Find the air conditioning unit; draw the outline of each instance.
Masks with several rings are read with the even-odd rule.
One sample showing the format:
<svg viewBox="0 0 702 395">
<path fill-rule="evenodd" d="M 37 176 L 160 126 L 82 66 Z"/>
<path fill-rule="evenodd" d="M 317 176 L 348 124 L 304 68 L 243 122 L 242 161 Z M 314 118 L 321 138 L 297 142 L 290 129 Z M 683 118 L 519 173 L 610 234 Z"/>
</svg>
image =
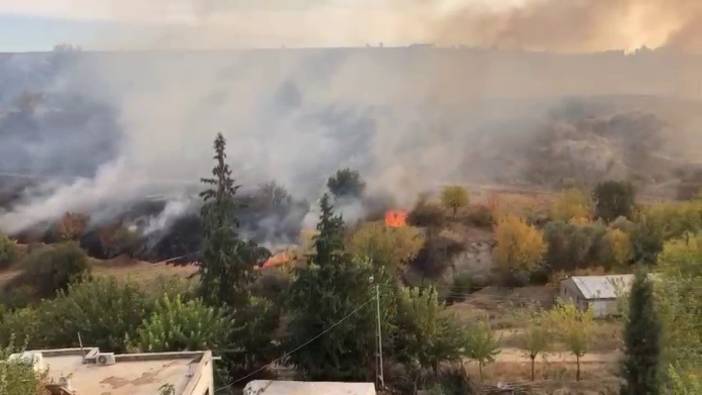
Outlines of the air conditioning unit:
<svg viewBox="0 0 702 395">
<path fill-rule="evenodd" d="M 99 353 L 96 358 L 96 364 L 100 366 L 105 366 L 114 365 L 116 362 L 114 353 Z"/>
</svg>

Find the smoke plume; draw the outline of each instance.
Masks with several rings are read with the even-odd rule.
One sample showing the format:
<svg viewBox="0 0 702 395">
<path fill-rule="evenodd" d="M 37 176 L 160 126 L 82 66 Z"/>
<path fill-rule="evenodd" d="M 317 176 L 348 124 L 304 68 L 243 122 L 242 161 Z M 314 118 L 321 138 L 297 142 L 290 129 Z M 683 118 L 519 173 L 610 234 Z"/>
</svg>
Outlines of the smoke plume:
<svg viewBox="0 0 702 395">
<path fill-rule="evenodd" d="M 197 180 L 210 172 L 213 136 L 221 131 L 228 140 L 228 157 L 238 182 L 252 193 L 262 184 L 275 181 L 293 196 L 288 211 L 267 215 L 250 214 L 245 234 L 264 241 L 285 241 L 313 215 L 307 211 L 324 189 L 326 178 L 339 168 L 357 168 L 366 182 L 369 197 L 391 196 L 394 205 L 410 208 L 419 193 L 451 182 L 529 184 L 552 188 L 574 180 L 586 184 L 602 178 L 630 178 L 653 190 L 675 178 L 679 171 L 700 157 L 700 93 L 702 57 L 681 51 L 695 46 L 695 23 L 700 10 L 696 2 L 630 1 L 609 2 L 596 0 L 566 2 L 542 0 L 498 10 L 456 7 L 433 11 L 423 33 L 407 36 L 435 38 L 437 42 L 499 47 L 495 49 L 418 46 L 387 48 L 285 49 L 217 51 L 82 52 L 61 50 L 50 53 L 6 54 L 0 55 L 0 174 L 2 178 L 0 228 L 12 234 L 59 219 L 66 212 L 89 213 L 92 226 L 118 219 L 136 202 L 149 199 L 167 202 L 138 227 L 145 234 L 158 235 L 181 217 L 196 213 Z M 573 52 L 618 48 L 637 48 L 641 43 L 665 49 L 568 54 L 521 51 L 531 49 Z M 199 19 L 223 18 L 221 8 L 202 9 Z M 363 216 L 364 204 L 346 207 L 349 216 Z"/>
</svg>

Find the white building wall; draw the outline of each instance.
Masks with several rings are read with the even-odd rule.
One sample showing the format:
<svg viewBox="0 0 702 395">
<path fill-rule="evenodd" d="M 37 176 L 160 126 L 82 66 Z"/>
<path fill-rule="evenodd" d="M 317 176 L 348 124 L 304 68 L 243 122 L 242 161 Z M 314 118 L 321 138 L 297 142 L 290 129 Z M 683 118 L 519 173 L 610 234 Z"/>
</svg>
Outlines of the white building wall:
<svg viewBox="0 0 702 395">
<path fill-rule="evenodd" d="M 194 364 L 191 366 L 197 370 L 192 373 L 194 374 L 192 378 L 194 385 L 186 387 L 183 395 L 214 395 L 214 376 L 213 361 L 211 352 L 206 351 L 198 364 Z"/>
<path fill-rule="evenodd" d="M 568 279 L 561 282 L 560 291 L 560 296 L 562 300 L 570 301 L 576 305 L 580 309 L 585 310 L 588 306 L 587 302 L 582 296 L 580 292 L 575 284 L 572 279 Z"/>
<path fill-rule="evenodd" d="M 619 314 L 618 308 L 618 304 L 617 300 L 607 299 L 603 299 L 599 300 L 594 300 L 589 302 L 589 306 L 593 309 L 593 316 L 596 318 L 604 318 L 610 316 Z"/>
<path fill-rule="evenodd" d="M 579 309 L 584 310 L 588 308 L 592 308 L 594 318 L 603 318 L 618 314 L 618 301 L 615 299 L 596 299 L 586 300 L 582 295 L 575 283 L 570 279 L 562 280 L 560 287 L 560 298 L 567 301 L 570 301 L 576 305 Z"/>
</svg>

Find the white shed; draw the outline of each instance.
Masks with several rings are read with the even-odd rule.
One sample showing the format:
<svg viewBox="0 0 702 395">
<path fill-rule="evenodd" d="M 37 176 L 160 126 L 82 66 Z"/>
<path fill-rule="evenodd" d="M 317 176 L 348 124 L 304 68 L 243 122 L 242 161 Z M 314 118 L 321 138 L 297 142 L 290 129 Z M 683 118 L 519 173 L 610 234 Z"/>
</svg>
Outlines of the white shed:
<svg viewBox="0 0 702 395">
<path fill-rule="evenodd" d="M 560 297 L 566 300 L 570 300 L 579 308 L 583 310 L 591 308 L 595 317 L 600 318 L 618 314 L 618 298 L 623 295 L 629 292 L 635 276 L 631 274 L 625 274 L 623 275 L 587 276 L 574 276 L 561 281 L 560 286 Z"/>
</svg>

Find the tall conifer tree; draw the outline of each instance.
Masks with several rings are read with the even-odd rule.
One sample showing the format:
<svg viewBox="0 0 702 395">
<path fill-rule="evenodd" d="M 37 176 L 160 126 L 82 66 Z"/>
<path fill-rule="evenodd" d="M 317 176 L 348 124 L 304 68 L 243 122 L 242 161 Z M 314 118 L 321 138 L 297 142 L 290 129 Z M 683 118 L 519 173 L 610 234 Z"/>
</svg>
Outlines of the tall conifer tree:
<svg viewBox="0 0 702 395">
<path fill-rule="evenodd" d="M 654 307 L 653 287 L 644 270 L 639 270 L 633 283 L 629 299 L 629 317 L 625 331 L 625 355 L 623 365 L 623 373 L 627 383 L 622 388 L 621 393 L 628 395 L 642 394 L 655 395 L 660 393 L 659 369 L 661 325 Z"/>
</svg>

